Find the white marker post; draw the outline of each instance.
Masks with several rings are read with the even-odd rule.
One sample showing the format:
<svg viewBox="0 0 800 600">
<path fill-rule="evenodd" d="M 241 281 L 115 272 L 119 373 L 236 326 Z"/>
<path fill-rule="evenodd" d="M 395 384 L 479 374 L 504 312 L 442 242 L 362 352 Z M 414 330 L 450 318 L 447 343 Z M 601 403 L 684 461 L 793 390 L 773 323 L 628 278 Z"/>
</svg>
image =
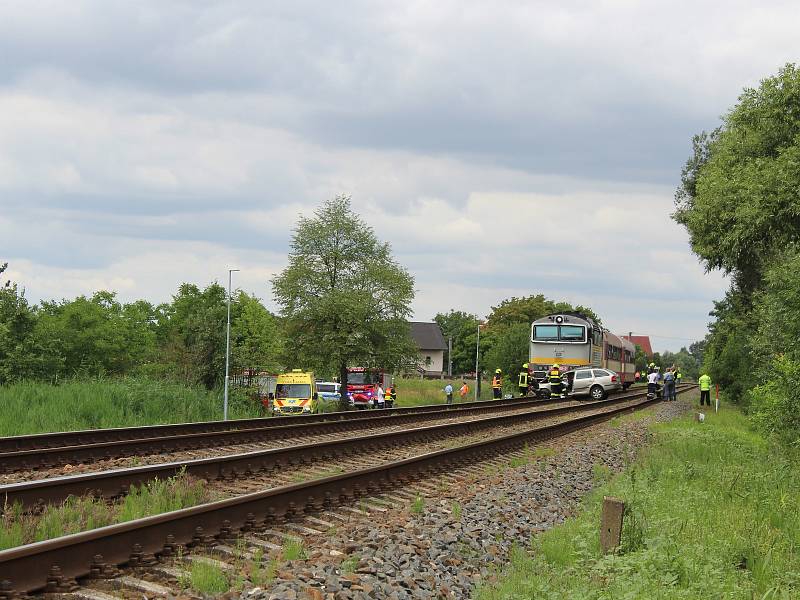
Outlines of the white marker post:
<svg viewBox="0 0 800 600">
<path fill-rule="evenodd" d="M 715 413 L 717 413 L 719 409 L 719 383 L 715 384 L 716 390 L 715 409 Z"/>
</svg>

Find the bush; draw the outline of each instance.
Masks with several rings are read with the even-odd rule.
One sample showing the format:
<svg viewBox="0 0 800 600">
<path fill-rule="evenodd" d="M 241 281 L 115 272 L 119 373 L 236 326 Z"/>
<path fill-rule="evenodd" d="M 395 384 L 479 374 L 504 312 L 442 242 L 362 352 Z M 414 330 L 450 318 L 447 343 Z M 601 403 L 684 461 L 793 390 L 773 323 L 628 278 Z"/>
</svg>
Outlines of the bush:
<svg viewBox="0 0 800 600">
<path fill-rule="evenodd" d="M 778 437 L 783 441 L 792 444 L 797 444 L 800 440 L 800 362 L 784 355 L 774 358 L 771 379 L 761 385 L 755 387 L 747 393 L 752 420 L 760 430 Z"/>
</svg>

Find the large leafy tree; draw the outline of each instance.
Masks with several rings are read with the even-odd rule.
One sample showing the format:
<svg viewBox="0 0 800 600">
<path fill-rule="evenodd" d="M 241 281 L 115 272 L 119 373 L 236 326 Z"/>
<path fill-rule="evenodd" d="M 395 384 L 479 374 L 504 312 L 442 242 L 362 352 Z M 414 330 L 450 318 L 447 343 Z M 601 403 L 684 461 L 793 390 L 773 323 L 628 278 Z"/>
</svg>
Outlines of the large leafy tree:
<svg viewBox="0 0 800 600">
<path fill-rule="evenodd" d="M 226 291 L 220 284 L 214 283 L 201 290 L 196 285 L 184 283 L 180 287 L 171 304 L 164 307 L 160 315 L 159 332 L 160 342 L 164 350 L 164 358 L 171 376 L 188 383 L 200 383 L 211 389 L 221 382 L 224 376 L 226 324 L 227 320 L 226 305 L 227 296 Z"/>
<path fill-rule="evenodd" d="M 711 134 L 701 134 L 694 139 L 693 153 L 684 169 L 682 184 L 677 191 L 675 219 L 688 229 L 693 250 L 708 269 L 720 269 L 734 276 L 736 284 L 746 295 L 759 287 L 765 266 L 788 247 L 793 248 L 800 240 L 800 70 L 791 64 L 784 67 L 777 76 L 765 79 L 757 89 L 746 89 L 739 98 L 739 102 L 724 118 L 722 126 Z"/>
<path fill-rule="evenodd" d="M 410 338 L 407 320 L 411 313 L 410 304 L 414 296 L 413 277 L 393 259 L 389 244 L 380 242 L 373 231 L 352 209 L 349 196 L 339 196 L 326 202 L 310 218 L 302 217 L 294 230 L 287 267 L 272 280 L 275 299 L 281 309 L 287 342 L 285 352 L 287 365 L 314 369 L 324 373 L 339 373 L 343 388 L 347 382 L 347 367 L 356 365 L 389 368 L 404 367 L 414 360 L 417 353 Z"/>
<path fill-rule="evenodd" d="M 796 295 L 794 285 L 800 285 L 790 274 L 796 265 L 800 235 L 800 70 L 790 63 L 757 87 L 744 90 L 735 106 L 724 116 L 722 125 L 711 133 L 694 136 L 692 154 L 683 171 L 681 184 L 676 194 L 676 210 L 673 217 L 687 228 L 693 250 L 708 270 L 719 269 L 732 276 L 732 286 L 724 299 L 716 303 L 709 335 L 700 351 L 704 366 L 734 400 L 739 400 L 754 382 L 770 376 L 771 357 L 793 349 L 790 319 L 782 319 Z"/>
</svg>

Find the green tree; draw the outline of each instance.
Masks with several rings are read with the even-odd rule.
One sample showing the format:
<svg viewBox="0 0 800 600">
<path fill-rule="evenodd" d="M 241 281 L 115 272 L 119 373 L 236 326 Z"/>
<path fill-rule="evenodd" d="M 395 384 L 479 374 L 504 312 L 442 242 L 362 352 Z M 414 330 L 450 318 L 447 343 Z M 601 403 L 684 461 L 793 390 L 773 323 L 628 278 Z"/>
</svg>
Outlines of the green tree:
<svg viewBox="0 0 800 600">
<path fill-rule="evenodd" d="M 149 318 L 150 308 L 148 304 L 140 302 L 124 306 L 117 301 L 115 293 L 106 291 L 98 291 L 90 297 L 80 296 L 70 301 L 44 302 L 36 309 L 37 317 L 31 341 L 33 347 L 52 355 L 39 363 L 42 368 L 57 370 L 50 376 L 94 376 L 110 374 L 124 374 L 130 372 L 142 362 L 152 357 L 155 351 L 155 334 L 154 327 Z"/>
<path fill-rule="evenodd" d="M 263 305 L 255 296 L 239 291 L 232 305 L 231 346 L 231 363 L 235 369 L 265 369 L 271 371 L 277 371 L 281 367 L 279 358 L 283 350 L 283 339 L 277 319 Z"/>
<path fill-rule="evenodd" d="M 772 328 L 779 338 L 771 340 L 757 333 L 775 325 L 781 309 L 779 293 L 792 295 L 789 282 L 780 290 L 772 289 L 792 264 L 800 237 L 800 80 L 800 69 L 789 63 L 775 76 L 763 80 L 758 88 L 745 89 L 735 106 L 724 116 L 722 125 L 710 134 L 701 134 L 693 139 L 693 152 L 683 171 L 681 185 L 676 193 L 676 210 L 673 217 L 687 228 L 693 250 L 708 270 L 719 269 L 732 276 L 731 288 L 722 301 L 715 303 L 709 334 L 700 352 L 704 366 L 729 398 L 739 402 L 754 383 L 770 376 L 772 358 L 785 351 L 781 344 L 791 342 Z M 770 270 L 777 273 L 766 283 Z"/>
<path fill-rule="evenodd" d="M 684 171 L 683 182 L 676 195 L 675 219 L 688 229 L 693 249 L 708 269 L 720 269 L 734 275 L 736 284 L 746 295 L 759 287 L 764 266 L 777 254 L 800 241 L 800 142 L 800 69 L 789 63 L 774 77 L 763 80 L 758 89 L 746 89 L 739 98 L 739 102 L 724 118 L 723 124 L 714 134 L 695 139 L 695 150 Z"/>
<path fill-rule="evenodd" d="M 201 291 L 197 285 L 185 283 L 180 286 L 171 304 L 164 307 L 159 313 L 158 335 L 170 376 L 184 382 L 192 384 L 200 383 L 211 389 L 221 383 L 224 377 L 227 313 L 226 290 L 216 282 Z"/>
<path fill-rule="evenodd" d="M 0 284 L 0 384 L 25 378 L 31 376 L 28 353 L 30 337 L 34 327 L 36 318 L 24 295 L 24 291 L 19 289 L 16 283 L 7 280 Z M 2 263 L 0 267 L 0 276 L 7 268 L 7 263 Z"/>
<path fill-rule="evenodd" d="M 487 328 L 485 337 L 482 337 L 481 346 L 486 349 L 483 353 L 482 362 L 486 371 L 491 375 L 499 367 L 502 371 L 506 389 L 516 389 L 517 376 L 523 364 L 528 362 L 529 354 L 530 326 L 525 323 L 510 323 Z"/>
<path fill-rule="evenodd" d="M 574 306 L 564 301 L 557 302 L 547 299 L 543 294 L 538 294 L 520 298 L 514 297 L 504 300 L 497 306 L 493 307 L 487 319 L 487 324 L 491 326 L 498 325 L 508 325 L 516 323 L 525 323 L 530 324 L 541 317 L 558 312 L 579 312 L 591 318 L 601 325 L 600 320 L 592 309 L 578 305 Z"/>
<path fill-rule="evenodd" d="M 636 370 L 641 371 L 646 370 L 649 363 L 648 358 L 646 354 L 640 345 L 636 344 L 635 349 L 634 361 Z"/>
<path fill-rule="evenodd" d="M 445 338 L 452 338 L 452 361 L 454 374 L 461 374 L 475 371 L 475 358 L 479 318 L 475 315 L 460 311 L 451 310 L 447 313 L 439 313 L 433 319 L 441 328 Z"/>
<path fill-rule="evenodd" d="M 392 258 L 390 244 L 379 242 L 372 229 L 352 210 L 349 196 L 339 196 L 324 203 L 311 218 L 301 218 L 293 233 L 288 266 L 272 280 L 275 299 L 281 309 L 287 341 L 285 355 L 287 365 L 314 369 L 324 373 L 338 373 L 343 386 L 347 385 L 347 366 L 381 367 L 388 369 L 402 368 L 416 360 L 417 353 L 409 334 L 408 318 L 414 293 L 412 276 Z"/>
</svg>

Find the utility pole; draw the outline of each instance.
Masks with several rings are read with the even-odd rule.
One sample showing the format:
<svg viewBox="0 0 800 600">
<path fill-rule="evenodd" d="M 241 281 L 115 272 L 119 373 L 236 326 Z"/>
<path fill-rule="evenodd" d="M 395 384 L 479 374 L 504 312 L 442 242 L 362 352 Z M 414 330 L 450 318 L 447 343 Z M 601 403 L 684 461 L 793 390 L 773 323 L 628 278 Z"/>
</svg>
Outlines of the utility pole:
<svg viewBox="0 0 800 600">
<path fill-rule="evenodd" d="M 231 288 L 232 272 L 238 272 L 240 269 L 229 269 L 229 280 L 227 302 L 227 317 L 226 340 L 225 370 L 224 391 L 223 420 L 228 420 L 228 401 L 229 379 L 229 366 L 230 344 L 230 330 L 231 320 L 230 315 L 231 293 Z"/>
<path fill-rule="evenodd" d="M 452 337 L 448 337 L 448 377 L 452 379 Z"/>
<path fill-rule="evenodd" d="M 477 328 L 476 358 L 475 367 L 476 372 L 475 397 L 475 401 L 478 401 L 480 396 L 480 383 L 479 360 L 480 334 L 480 323 L 478 323 Z"/>
</svg>

